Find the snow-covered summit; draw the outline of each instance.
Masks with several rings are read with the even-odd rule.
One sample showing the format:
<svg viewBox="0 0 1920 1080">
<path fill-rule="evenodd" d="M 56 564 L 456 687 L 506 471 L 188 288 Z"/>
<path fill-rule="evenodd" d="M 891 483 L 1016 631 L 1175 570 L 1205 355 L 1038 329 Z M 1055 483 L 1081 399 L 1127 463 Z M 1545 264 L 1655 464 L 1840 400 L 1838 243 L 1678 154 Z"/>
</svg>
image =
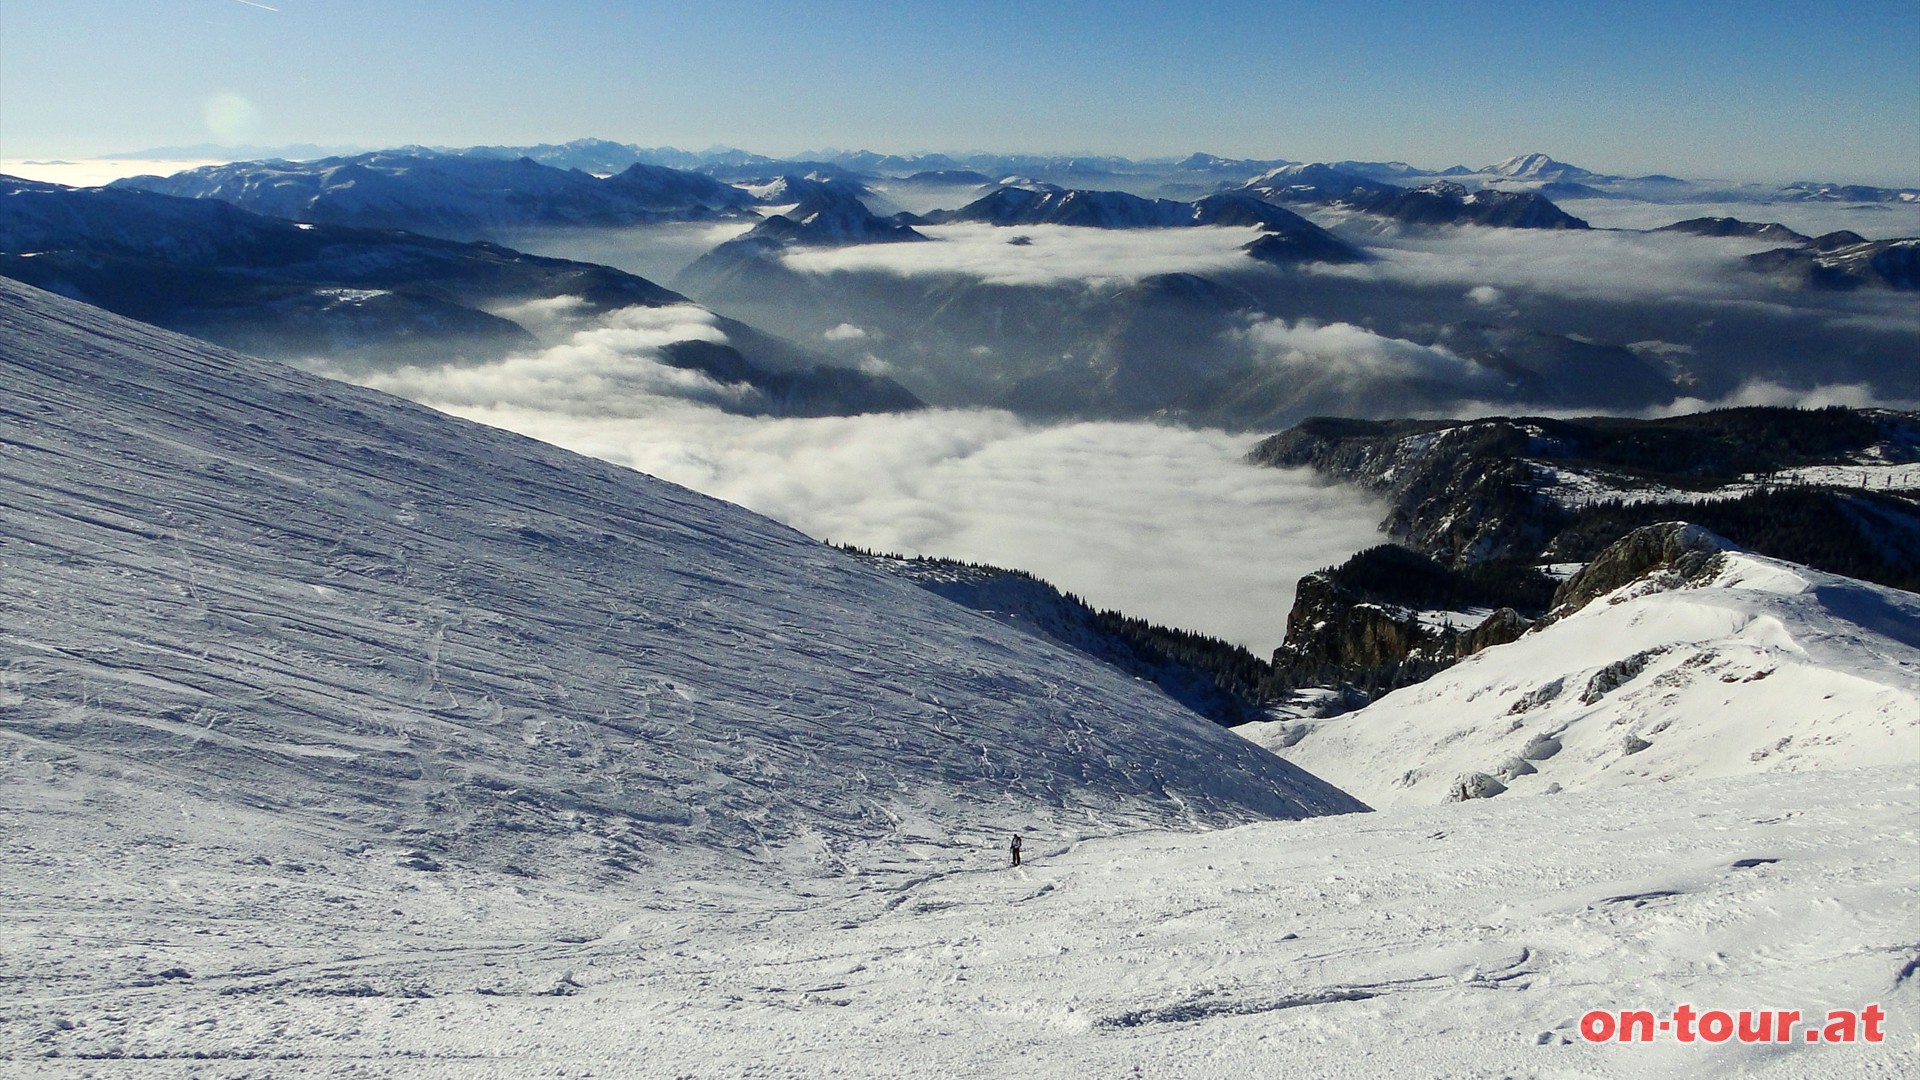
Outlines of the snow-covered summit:
<svg viewBox="0 0 1920 1080">
<path fill-rule="evenodd" d="M 1545 154 L 1536 152 L 1513 156 L 1479 170 L 1484 174 L 1516 179 L 1548 181 L 1572 182 L 1593 178 L 1597 175 L 1588 170 L 1558 161 Z"/>
<path fill-rule="evenodd" d="M 1694 526 L 1665 545 L 1680 553 L 1517 641 L 1485 650 L 1430 679 L 1342 717 L 1263 726 L 1253 737 L 1378 806 L 1514 793 L 1521 794 L 1899 762 L 1920 764 L 1920 596 L 1733 549 Z"/>
</svg>

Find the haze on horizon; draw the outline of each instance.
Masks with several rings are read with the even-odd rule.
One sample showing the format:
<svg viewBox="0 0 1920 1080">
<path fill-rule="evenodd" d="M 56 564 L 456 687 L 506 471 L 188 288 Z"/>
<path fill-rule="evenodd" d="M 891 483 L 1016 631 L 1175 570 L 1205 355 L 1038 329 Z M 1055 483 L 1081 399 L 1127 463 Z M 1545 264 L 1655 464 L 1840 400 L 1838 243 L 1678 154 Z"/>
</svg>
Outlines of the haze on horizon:
<svg viewBox="0 0 1920 1080">
<path fill-rule="evenodd" d="M 1768 0 L 1671 6 L 1636 0 L 1599 4 L 1388 3 L 1360 9 L 1328 0 L 1273 5 L 1238 0 L 1196 8 L 1074 0 L 1038 8 L 991 1 L 959 10 L 921 0 L 877 10 L 844 1 L 686 6 L 589 0 L 559 6 L 500 3 L 385 5 L 356 0 L 196 0 L 164 6 L 117 0 L 78 5 L 11 0 L 0 11 L 0 158 L 90 157 L 170 145 L 513 145 L 595 137 L 696 150 L 719 142 L 777 156 L 830 147 L 892 151 L 1090 152 L 1143 158 L 1194 153 L 1303 160 L 1398 159 L 1426 166 L 1482 165 L 1536 149 L 1599 172 L 1782 181 L 1800 178 L 1909 186 L 1920 182 L 1920 7 L 1892 0 L 1820 8 Z"/>
</svg>

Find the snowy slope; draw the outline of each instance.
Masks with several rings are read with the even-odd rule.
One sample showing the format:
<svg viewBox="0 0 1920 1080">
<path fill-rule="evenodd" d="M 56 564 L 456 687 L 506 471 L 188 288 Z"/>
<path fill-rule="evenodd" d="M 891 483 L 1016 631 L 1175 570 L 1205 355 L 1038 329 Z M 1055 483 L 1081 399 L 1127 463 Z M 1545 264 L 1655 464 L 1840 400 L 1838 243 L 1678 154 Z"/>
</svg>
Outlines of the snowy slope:
<svg viewBox="0 0 1920 1080">
<path fill-rule="evenodd" d="M 1895 1077 L 1920 1069 L 1913 904 L 1920 898 L 1920 801 L 1911 753 L 1877 769 L 1820 769 L 1592 790 L 1187 831 L 1086 837 L 1152 823 L 1233 822 L 1339 798 L 1143 689 L 723 503 L 394 400 L 275 368 L 3 282 L 0 290 L 0 972 L 0 1074 L 139 1078 L 619 1076 L 1324 1076 Z M 1889 1041 L 1878 1045 L 1585 1045 L 1577 1021 L 1588 1008 L 1668 1010 L 1685 1001 L 1702 1008 L 1885 1009 Z M 1870 671 L 1889 640 L 1859 627 L 1871 589 L 1829 637 L 1795 639 L 1838 673 Z M 1720 586 L 1782 598 L 1755 626 L 1794 614 L 1788 567 L 1743 561 Z M 1651 596 L 1573 616 L 1535 641 L 1588 624 L 1630 637 Z M 1003 869 L 1009 828 L 1028 832 L 1028 866 Z"/>
<path fill-rule="evenodd" d="M 1123 677 L 879 574 L 766 519 L 652 479 L 376 394 L 222 351 L 11 283 L 0 283 L 0 434 L 0 731 L 13 758 L 139 774 L 196 807 L 269 807 L 347 843 L 567 878 L 751 861 L 835 869 L 871 846 L 887 858 L 906 843 L 1048 825 L 1062 836 L 1149 823 L 1222 822 L 1353 809 L 1353 801 Z"/>
<path fill-rule="evenodd" d="M 1520 641 L 1481 652 L 1438 676 L 1342 717 L 1239 729 L 1375 805 L 1439 802 L 1452 796 L 1462 777 L 1483 773 L 1516 794 L 1901 762 L 1920 765 L 1920 596 L 1749 554 L 1730 552 L 1714 577 L 1690 588 L 1656 574 L 1628 584 Z"/>
<path fill-rule="evenodd" d="M 642 899 L 466 870 L 416 873 L 276 829 L 269 815 L 235 807 L 223 824 L 243 838 L 209 844 L 213 821 L 188 819 L 165 793 L 99 779 L 85 796 L 46 803 L 65 831 L 21 833 L 11 805 L 0 881 L 10 902 L 0 926 L 0 1074 L 129 1078 L 510 1077 L 1038 1077 L 1588 1078 L 1892 1078 L 1920 1072 L 1920 958 L 1911 918 L 1920 888 L 1920 792 L 1911 766 L 1782 774 L 1666 786 L 1499 799 L 1189 833 L 1147 832 L 1068 845 L 1036 842 L 1025 868 L 1006 871 L 1000 851 L 933 850 L 907 874 L 845 879 L 849 888 L 795 891 L 686 878 Z M 1700 1009 L 1884 1010 L 1886 1041 L 1871 1045 L 1784 1044 L 1586 1044 L 1577 1027 L 1587 1009 L 1671 1011 L 1683 1002 Z"/>
</svg>

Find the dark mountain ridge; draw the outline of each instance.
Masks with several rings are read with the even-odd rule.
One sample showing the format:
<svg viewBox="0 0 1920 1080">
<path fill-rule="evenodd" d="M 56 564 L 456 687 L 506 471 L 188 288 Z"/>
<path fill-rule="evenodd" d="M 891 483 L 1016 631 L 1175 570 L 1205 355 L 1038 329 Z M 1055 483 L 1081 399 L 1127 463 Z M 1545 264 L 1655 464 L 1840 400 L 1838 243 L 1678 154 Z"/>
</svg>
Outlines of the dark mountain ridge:
<svg viewBox="0 0 1920 1080">
<path fill-rule="evenodd" d="M 1170 228 L 1204 226 L 1256 226 L 1269 234 L 1242 246 L 1255 259 L 1283 266 L 1307 262 L 1345 263 L 1365 260 L 1365 253 L 1312 222 L 1291 211 L 1240 191 L 1215 193 L 1189 202 L 1167 199 L 1148 199 L 1118 191 L 1092 191 L 1041 185 L 1033 187 L 1002 187 L 957 210 L 931 212 L 912 219 L 915 223 L 934 224 L 973 222 L 1002 226 L 1059 225 L 1108 229 Z"/>
<path fill-rule="evenodd" d="M 1280 167 L 1250 181 L 1240 189 L 1277 202 L 1315 204 L 1345 207 L 1399 223 L 1418 226 L 1459 225 L 1536 229 L 1587 229 L 1587 222 L 1568 214 L 1543 195 L 1532 191 L 1470 190 L 1452 181 L 1438 181 L 1410 189 L 1323 164 Z"/>
<path fill-rule="evenodd" d="M 686 297 L 637 276 L 599 265 L 531 255 L 488 243 L 464 243 L 398 231 L 303 223 L 251 213 L 217 200 L 179 198 L 124 188 L 77 189 L 0 178 L 0 274 L 140 320 L 264 356 L 361 370 L 409 363 L 481 362 L 540 345 L 524 326 L 490 311 L 533 300 L 571 298 L 584 317 L 624 308 L 692 304 Z M 753 407 L 810 416 L 917 408 L 920 401 L 892 380 L 831 366 L 793 345 L 731 320 L 715 318 L 730 344 L 668 352 L 667 359 L 720 381 L 756 387 Z"/>
<path fill-rule="evenodd" d="M 1848 291 L 1865 287 L 1907 291 L 1920 290 L 1920 238 L 1865 241 L 1851 232 L 1815 238 L 1807 247 L 1781 248 L 1746 256 L 1747 266 L 1797 285 L 1830 291 Z"/>
<path fill-rule="evenodd" d="M 1659 232 L 1678 232 L 1711 237 L 1748 237 L 1784 243 L 1798 244 L 1811 242 L 1811 238 L 1777 223 L 1752 222 L 1730 217 L 1701 217 L 1679 221 L 1652 231 Z"/>
<path fill-rule="evenodd" d="M 1872 466 L 1920 461 L 1920 414 L 1887 410 L 1745 407 L 1653 420 L 1607 417 L 1567 420 L 1542 417 L 1383 421 L 1313 418 L 1258 444 L 1248 457 L 1255 464 L 1304 467 L 1387 494 L 1391 509 L 1382 526 L 1389 536 L 1458 566 L 1496 558 L 1536 558 L 1585 505 L 1623 497 L 1658 505 L 1662 492 L 1750 494 L 1746 487 L 1808 487 L 1804 481 L 1769 479 L 1774 474 L 1812 466 L 1847 465 Z M 1570 499 L 1562 493 L 1562 474 L 1599 485 L 1599 493 Z M 1736 534 L 1733 541 L 1773 554 Z"/>
</svg>

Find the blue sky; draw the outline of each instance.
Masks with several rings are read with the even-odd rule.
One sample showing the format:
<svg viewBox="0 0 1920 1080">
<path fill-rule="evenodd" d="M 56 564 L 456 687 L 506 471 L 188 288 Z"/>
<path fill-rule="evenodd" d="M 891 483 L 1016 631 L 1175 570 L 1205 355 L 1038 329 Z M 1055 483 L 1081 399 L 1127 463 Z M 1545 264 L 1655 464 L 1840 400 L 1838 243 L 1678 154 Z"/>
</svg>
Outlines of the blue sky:
<svg viewBox="0 0 1920 1080">
<path fill-rule="evenodd" d="M 559 141 L 586 136 L 695 149 L 722 143 L 778 155 L 813 148 L 1094 152 L 1144 156 L 1202 151 L 1244 157 L 1402 159 L 1425 165 L 1481 164 L 1535 149 L 1600 171 L 1759 179 L 1814 178 L 1920 185 L 1920 3 L 1891 2 L 1428 2 L 1004 3 L 721 3 L 290 0 L 9 0 L 0 6 L 0 157 L 79 156 L 201 142 L 454 145 Z"/>
</svg>

